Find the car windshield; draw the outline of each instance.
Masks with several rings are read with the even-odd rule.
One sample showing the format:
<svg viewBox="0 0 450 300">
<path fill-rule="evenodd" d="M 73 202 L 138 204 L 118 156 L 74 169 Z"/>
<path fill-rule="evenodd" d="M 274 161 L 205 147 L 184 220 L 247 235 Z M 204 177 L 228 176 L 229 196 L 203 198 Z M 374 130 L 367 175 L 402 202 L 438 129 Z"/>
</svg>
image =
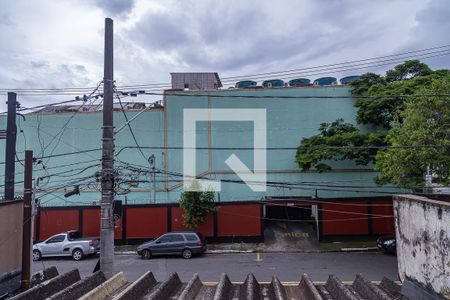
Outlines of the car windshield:
<svg viewBox="0 0 450 300">
<path fill-rule="evenodd" d="M 158 238 L 156 241 L 160 243 L 170 242 L 171 236 L 171 234 L 168 234 L 164 235 Z"/>
<path fill-rule="evenodd" d="M 46 241 L 47 244 L 54 243 L 63 242 L 65 238 L 65 236 L 63 235 L 58 235 L 54 236 L 50 238 Z"/>
<path fill-rule="evenodd" d="M 76 231 L 73 231 L 68 233 L 68 238 L 70 241 L 73 240 L 81 238 L 81 236 L 80 232 Z"/>
</svg>

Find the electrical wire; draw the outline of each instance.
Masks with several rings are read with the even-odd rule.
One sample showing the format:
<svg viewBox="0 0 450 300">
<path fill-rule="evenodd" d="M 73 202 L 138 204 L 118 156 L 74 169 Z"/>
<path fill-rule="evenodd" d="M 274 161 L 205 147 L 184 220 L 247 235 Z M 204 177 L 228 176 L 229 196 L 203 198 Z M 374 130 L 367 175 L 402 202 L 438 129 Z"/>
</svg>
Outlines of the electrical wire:
<svg viewBox="0 0 450 300">
<path fill-rule="evenodd" d="M 121 107 L 121 110 L 123 114 L 127 125 L 134 141 L 140 153 L 146 162 L 147 162 L 147 158 L 145 154 L 143 153 L 142 149 L 139 144 L 136 137 L 130 124 L 130 122 L 126 113 L 120 97 L 117 92 L 115 95 L 117 98 Z"/>
<path fill-rule="evenodd" d="M 356 63 L 372 61 L 381 60 L 385 58 L 397 57 L 396 60 L 403 60 L 406 58 L 415 58 L 430 54 L 428 53 L 421 54 L 417 56 L 409 56 L 401 58 L 398 58 L 398 56 L 404 56 L 410 54 L 432 51 L 431 54 L 449 50 L 450 44 L 449 45 L 445 45 L 423 49 L 388 55 L 364 59 L 347 61 L 338 63 L 331 64 L 327 64 L 316 66 L 301 68 L 292 69 L 283 71 L 268 72 L 224 77 L 221 78 L 221 82 L 226 82 L 239 80 L 247 78 L 257 78 L 271 76 L 283 76 L 287 73 L 290 74 L 294 72 L 298 75 L 305 75 L 299 72 L 303 71 L 307 71 L 321 69 L 326 69 L 332 67 L 350 65 Z M 122 88 L 131 88 L 158 87 L 170 87 L 171 83 L 168 82 L 164 83 L 154 83 L 134 85 L 129 85 L 119 86 Z M 441 50 L 439 51 L 433 51 L 431 50 Z"/>
<path fill-rule="evenodd" d="M 50 153 L 50 155 L 52 155 L 56 149 L 59 144 L 64 133 L 67 127 L 72 120 L 79 112 L 84 106 L 88 100 L 90 100 L 92 97 L 97 91 L 103 82 L 104 81 L 100 81 L 97 85 L 97 86 L 87 97 L 83 97 L 83 102 L 80 106 L 69 118 L 62 127 L 60 131 L 56 134 L 44 149 L 41 156 L 43 156 L 45 151 L 53 142 L 56 138 L 58 140 L 56 144 Z"/>
<path fill-rule="evenodd" d="M 357 95 L 324 96 L 314 95 L 309 96 L 305 95 L 294 96 L 282 95 L 236 95 L 214 94 L 217 92 L 225 92 L 221 90 L 214 91 L 197 93 L 193 92 L 182 92 L 178 91 L 174 92 L 169 91 L 164 93 L 145 92 L 145 94 L 150 95 L 166 96 L 193 97 L 200 97 L 223 98 L 256 99 L 361 99 L 359 98 L 367 99 L 390 98 L 409 98 L 432 97 L 450 97 L 450 94 L 402 94 L 380 95 L 363 96 Z M 249 89 L 244 92 L 248 92 L 261 91 L 259 90 L 253 90 Z M 271 91 L 279 90 L 281 89 L 272 88 Z M 229 90 L 226 92 L 233 92 L 233 90 Z"/>
<path fill-rule="evenodd" d="M 450 44 L 439 46 L 393 54 L 356 60 L 353 60 L 330 64 L 326 64 L 315 66 L 291 69 L 280 71 L 275 71 L 251 74 L 223 77 L 221 81 L 224 82 L 235 81 L 244 78 L 257 78 L 271 76 L 280 76 L 297 74 L 297 75 L 304 75 L 303 71 L 320 71 L 327 70 L 328 73 L 332 71 L 341 72 L 350 66 L 355 66 L 368 65 L 363 68 L 369 68 L 374 66 L 379 66 L 380 62 L 391 62 L 387 64 L 392 64 L 400 60 L 404 60 L 410 58 L 420 58 L 424 59 L 434 57 L 438 55 L 448 55 L 449 53 Z M 28 89 L 22 88 L 1 88 L 0 92 L 14 91 L 24 93 L 49 93 L 58 94 L 64 93 L 68 94 L 73 93 L 79 93 L 82 91 L 92 90 L 94 87 L 66 87 L 64 88 L 32 88 Z M 127 85 L 120 86 L 122 88 L 127 88 L 150 87 L 162 88 L 171 86 L 169 82 L 163 83 L 154 83 Z"/>
</svg>

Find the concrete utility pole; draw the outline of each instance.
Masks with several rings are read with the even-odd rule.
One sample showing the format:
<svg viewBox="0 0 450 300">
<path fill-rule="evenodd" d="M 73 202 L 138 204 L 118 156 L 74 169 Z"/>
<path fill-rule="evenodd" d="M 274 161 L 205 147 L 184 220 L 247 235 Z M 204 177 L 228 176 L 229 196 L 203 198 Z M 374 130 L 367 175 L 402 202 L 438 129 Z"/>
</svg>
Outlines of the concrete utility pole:
<svg viewBox="0 0 450 300">
<path fill-rule="evenodd" d="M 5 160 L 5 181 L 4 196 L 5 200 L 14 200 L 15 171 L 16 140 L 17 131 L 16 122 L 16 112 L 17 106 L 16 97 L 16 93 L 8 92 L 8 99 L 7 103 L 8 107 L 7 120 L 6 143 Z"/>
<path fill-rule="evenodd" d="M 155 169 L 156 159 L 154 154 L 152 154 L 148 159 L 149 164 L 152 172 L 152 182 L 153 196 L 153 200 L 155 204 L 156 202 L 156 171 Z"/>
<path fill-rule="evenodd" d="M 112 210 L 112 206 L 114 195 L 114 147 L 113 106 L 113 20 L 106 17 L 105 22 L 104 76 L 104 81 L 103 124 L 103 136 L 102 140 L 103 144 L 102 157 L 102 181 L 101 185 L 102 189 L 101 208 L 101 233 L 100 237 L 101 241 L 100 247 L 100 269 L 108 279 L 113 275 L 114 255 L 114 218 Z"/>
<path fill-rule="evenodd" d="M 32 195 L 33 193 L 32 188 L 32 184 L 33 152 L 29 150 L 25 150 L 25 155 L 24 187 L 23 204 L 23 228 L 22 251 L 22 269 L 21 284 L 22 290 L 26 290 L 30 288 L 31 272 L 31 261 L 32 253 L 31 249 L 32 241 Z"/>
</svg>

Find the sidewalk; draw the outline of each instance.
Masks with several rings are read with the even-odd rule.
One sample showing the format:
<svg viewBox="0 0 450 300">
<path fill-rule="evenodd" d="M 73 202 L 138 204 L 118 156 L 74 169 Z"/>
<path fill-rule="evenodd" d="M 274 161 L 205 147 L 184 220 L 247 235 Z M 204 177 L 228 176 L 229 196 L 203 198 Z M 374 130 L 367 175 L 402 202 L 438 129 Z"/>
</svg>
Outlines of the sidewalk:
<svg viewBox="0 0 450 300">
<path fill-rule="evenodd" d="M 218 254 L 241 253 L 311 253 L 334 252 L 353 252 L 376 251 L 377 249 L 375 241 L 349 241 L 345 242 L 340 242 L 318 243 L 316 247 L 292 249 L 292 248 L 285 249 L 278 247 L 275 249 L 266 245 L 265 243 L 228 243 L 208 244 L 206 254 Z M 135 255 L 137 245 L 122 245 L 118 246 L 115 246 L 115 255 Z"/>
</svg>

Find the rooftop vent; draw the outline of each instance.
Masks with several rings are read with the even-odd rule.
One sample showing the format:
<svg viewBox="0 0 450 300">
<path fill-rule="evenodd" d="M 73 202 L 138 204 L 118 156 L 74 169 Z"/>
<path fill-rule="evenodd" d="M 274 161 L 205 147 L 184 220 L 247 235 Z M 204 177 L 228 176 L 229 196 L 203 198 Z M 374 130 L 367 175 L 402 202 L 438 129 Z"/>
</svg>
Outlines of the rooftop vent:
<svg viewBox="0 0 450 300">
<path fill-rule="evenodd" d="M 321 77 L 323 78 L 316 79 L 313 84 L 316 85 L 322 86 L 333 85 L 337 84 L 337 79 L 334 77 Z"/>
<path fill-rule="evenodd" d="M 235 87 L 238 88 L 245 88 L 252 87 L 257 85 L 257 82 L 250 80 L 243 80 L 245 81 L 240 81 L 235 84 Z"/>
<path fill-rule="evenodd" d="M 306 78 L 296 78 L 298 79 L 293 79 L 288 82 L 289 86 L 293 87 L 300 86 L 306 86 L 310 84 L 310 80 Z"/>
<path fill-rule="evenodd" d="M 360 80 L 361 77 L 357 75 L 352 75 L 354 76 L 347 76 L 340 79 L 341 84 L 345 85 L 346 84 L 350 84 L 350 83 L 355 81 Z"/>
<path fill-rule="evenodd" d="M 279 79 L 274 79 L 272 80 L 267 80 L 262 82 L 263 87 L 268 88 L 273 88 L 284 87 L 284 81 Z"/>
</svg>

